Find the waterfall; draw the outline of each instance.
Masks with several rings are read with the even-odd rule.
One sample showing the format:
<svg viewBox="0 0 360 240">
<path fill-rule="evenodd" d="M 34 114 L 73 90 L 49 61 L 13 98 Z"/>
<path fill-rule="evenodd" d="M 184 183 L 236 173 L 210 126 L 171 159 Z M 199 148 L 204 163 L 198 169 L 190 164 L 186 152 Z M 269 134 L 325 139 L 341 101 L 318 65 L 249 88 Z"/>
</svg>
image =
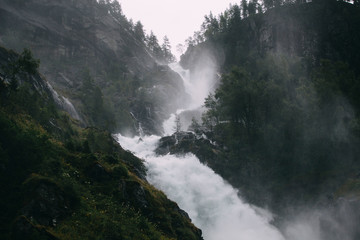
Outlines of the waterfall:
<svg viewBox="0 0 360 240">
<path fill-rule="evenodd" d="M 257 208 L 244 203 L 238 196 L 238 192 L 218 175 L 208 167 L 202 164 L 196 156 L 192 154 L 187 154 L 183 156 L 168 155 L 162 156 L 157 156 L 154 152 L 161 137 L 160 136 L 138 136 L 130 138 L 118 134 L 114 136 L 123 148 L 129 150 L 140 158 L 144 159 L 148 170 L 147 175 L 148 181 L 156 187 L 166 193 L 169 198 L 178 203 L 179 206 L 187 212 L 196 226 L 203 230 L 204 240 L 261 240 L 265 239 L 270 240 L 282 240 L 284 239 L 280 232 L 274 227 L 270 223 L 272 219 L 271 214 L 263 209 Z M 192 104 L 179 110 L 163 123 L 164 132 L 167 136 L 174 132 L 176 116 L 189 109 L 199 108 L 203 102 L 209 91 L 209 87 L 200 88 L 204 83 L 191 82 L 187 71 L 183 70 L 179 65 L 171 65 L 172 69 L 176 71 L 183 77 L 184 85 L 186 89 L 192 98 Z M 142 141 L 138 141 L 141 137 Z"/>
<path fill-rule="evenodd" d="M 182 78 L 184 87 L 186 92 L 191 96 L 191 100 L 190 105 L 182 107 L 185 109 L 196 109 L 200 107 L 204 104 L 204 100 L 208 95 L 209 93 L 215 91 L 214 87 L 218 79 L 216 68 L 214 63 L 210 64 L 207 68 L 203 68 L 193 73 L 194 76 L 192 77 L 189 71 L 182 68 L 179 63 L 173 63 L 168 66 L 173 70 L 178 73 Z"/>
<path fill-rule="evenodd" d="M 280 240 L 284 239 L 278 230 L 269 223 L 271 220 L 271 214 L 262 209 L 256 208 L 244 203 L 238 196 L 237 191 L 228 184 L 218 175 L 208 167 L 200 163 L 197 157 L 192 154 L 188 154 L 182 157 L 173 155 L 156 156 L 154 151 L 161 136 L 144 136 L 140 142 L 138 137 L 128 138 L 118 134 L 116 138 L 123 148 L 127 149 L 135 153 L 136 156 L 145 159 L 147 168 L 147 180 L 156 187 L 163 191 L 172 200 L 178 203 L 179 206 L 187 212 L 196 226 L 203 230 L 204 240 L 261 240 L 265 239 L 270 240 Z"/>
<path fill-rule="evenodd" d="M 63 96 L 57 93 L 49 82 L 47 82 L 48 89 L 49 89 L 52 95 L 54 100 L 56 103 L 57 104 L 73 118 L 77 120 L 81 121 L 80 115 L 78 113 L 73 105 L 70 101 L 70 100 Z"/>
</svg>

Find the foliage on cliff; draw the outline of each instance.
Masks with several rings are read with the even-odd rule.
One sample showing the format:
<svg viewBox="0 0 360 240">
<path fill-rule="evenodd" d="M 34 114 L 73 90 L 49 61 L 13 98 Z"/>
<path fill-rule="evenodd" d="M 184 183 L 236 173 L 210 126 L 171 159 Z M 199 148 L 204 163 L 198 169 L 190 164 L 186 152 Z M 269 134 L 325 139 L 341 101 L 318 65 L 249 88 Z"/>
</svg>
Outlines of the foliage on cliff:
<svg viewBox="0 0 360 240">
<path fill-rule="evenodd" d="M 152 239 L 201 239 L 201 231 L 193 225 L 185 212 L 144 179 L 145 169 L 142 161 L 120 147 L 108 132 L 93 128 L 80 128 L 78 122 L 72 119 L 65 113 L 57 109 L 49 91 L 43 88 L 45 81 L 37 72 L 38 62 L 31 57 L 31 53 L 27 50 L 20 56 L 13 52 L 0 48 L 0 81 L 1 85 L 0 120 L 0 212 L 0 239 Z M 12 66 L 19 66 L 22 70 L 12 74 L 6 74 Z M 16 79 L 16 88 L 11 87 L 11 79 Z M 29 70 L 26 66 L 32 66 Z"/>
<path fill-rule="evenodd" d="M 203 31 L 205 41 L 190 47 L 182 59 L 183 66 L 191 68 L 198 60 L 198 53 L 204 50 L 212 51 L 219 60 L 223 74 L 219 87 L 214 94 L 210 94 L 204 103 L 207 110 L 203 117 L 203 126 L 213 141 L 223 148 L 216 158 L 211 150 L 208 155 L 202 154 L 201 158 L 234 185 L 240 188 L 248 200 L 280 210 L 287 202 L 296 203 L 312 202 L 322 196 L 335 196 L 335 192 L 347 181 L 357 182 L 360 169 L 359 147 L 360 100 L 358 96 L 360 88 L 359 58 L 360 44 L 360 32 L 358 27 L 360 9 L 350 3 L 331 1 L 313 1 L 312 3 L 289 5 L 273 8 L 265 12 L 243 18 L 238 14 L 241 8 L 233 7 L 218 18 L 212 17 L 206 19 Z"/>
</svg>

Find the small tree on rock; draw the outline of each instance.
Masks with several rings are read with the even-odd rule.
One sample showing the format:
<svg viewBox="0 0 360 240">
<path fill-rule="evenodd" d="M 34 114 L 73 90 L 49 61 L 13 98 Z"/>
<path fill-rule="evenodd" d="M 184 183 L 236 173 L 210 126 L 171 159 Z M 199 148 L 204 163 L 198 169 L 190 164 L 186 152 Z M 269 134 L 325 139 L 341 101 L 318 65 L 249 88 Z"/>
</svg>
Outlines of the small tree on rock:
<svg viewBox="0 0 360 240">
<path fill-rule="evenodd" d="M 175 133 L 177 133 L 181 131 L 181 122 L 180 117 L 177 113 L 175 116 L 175 128 L 174 126 Z"/>
</svg>

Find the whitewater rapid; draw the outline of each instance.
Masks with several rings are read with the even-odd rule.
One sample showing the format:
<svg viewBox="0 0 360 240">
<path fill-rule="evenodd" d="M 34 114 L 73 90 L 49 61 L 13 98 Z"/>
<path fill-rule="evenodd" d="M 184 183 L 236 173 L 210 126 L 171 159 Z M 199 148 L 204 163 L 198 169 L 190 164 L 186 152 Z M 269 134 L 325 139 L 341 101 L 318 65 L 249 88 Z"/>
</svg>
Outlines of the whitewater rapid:
<svg viewBox="0 0 360 240">
<path fill-rule="evenodd" d="M 270 224 L 271 216 L 268 212 L 262 209 L 253 207 L 243 202 L 238 196 L 237 191 L 212 170 L 208 167 L 200 163 L 199 159 L 192 154 L 187 154 L 183 156 L 168 155 L 162 156 L 157 156 L 154 151 L 160 138 L 159 136 L 146 136 L 141 138 L 137 137 L 130 138 L 117 134 L 116 138 L 123 148 L 127 149 L 146 161 L 147 173 L 147 180 L 156 187 L 161 190 L 172 200 L 178 203 L 179 206 L 187 212 L 195 225 L 201 229 L 205 240 L 280 240 L 284 239 L 278 230 Z"/>
<path fill-rule="evenodd" d="M 178 203 L 179 206 L 187 212 L 195 225 L 201 229 L 205 240 L 282 240 L 284 239 L 280 232 L 270 224 L 272 217 L 270 213 L 262 209 L 254 207 L 244 203 L 238 196 L 238 192 L 218 175 L 208 167 L 202 164 L 196 156 L 190 153 L 183 156 L 167 155 L 161 156 L 157 156 L 154 152 L 161 137 L 157 136 L 126 137 L 119 134 L 115 136 L 123 148 L 132 152 L 138 157 L 144 159 L 147 169 L 147 180 L 156 187 L 161 190 L 172 200 Z M 196 75 L 196 81 L 190 78 L 189 72 L 181 68 L 179 64 L 173 64 L 170 67 L 182 76 L 184 86 L 187 92 L 191 97 L 191 103 L 176 112 L 176 116 L 187 110 L 201 109 L 203 103 L 205 98 L 209 93 L 215 81 L 211 76 L 216 76 L 215 69 L 211 63 L 209 69 L 202 69 Z M 176 118 L 174 112 L 169 119 L 165 120 L 163 125 L 164 131 L 164 135 L 171 135 L 174 131 Z"/>
</svg>

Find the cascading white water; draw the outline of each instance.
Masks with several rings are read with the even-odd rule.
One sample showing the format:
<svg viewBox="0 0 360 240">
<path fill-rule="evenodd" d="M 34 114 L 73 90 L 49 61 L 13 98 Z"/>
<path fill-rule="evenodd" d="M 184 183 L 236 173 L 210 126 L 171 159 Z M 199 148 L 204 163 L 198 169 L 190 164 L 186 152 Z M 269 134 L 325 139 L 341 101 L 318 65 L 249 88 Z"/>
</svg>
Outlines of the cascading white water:
<svg viewBox="0 0 360 240">
<path fill-rule="evenodd" d="M 216 73 L 216 68 L 214 63 L 210 64 L 208 68 L 202 68 L 201 71 L 197 71 L 194 75 L 196 75 L 196 81 L 190 77 L 189 70 L 185 70 L 181 67 L 179 63 L 173 63 L 168 66 L 173 70 L 178 73 L 182 78 L 184 86 L 186 91 L 191 97 L 191 101 L 189 106 L 183 106 L 187 109 L 195 109 L 200 107 L 204 104 L 204 100 L 213 89 L 214 85 L 217 80 L 215 79 Z"/>
<path fill-rule="evenodd" d="M 64 110 L 68 113 L 70 114 L 70 116 L 77 120 L 81 121 L 80 115 L 78 113 L 73 105 L 70 101 L 70 100 L 65 97 L 58 94 L 49 82 L 47 82 L 47 86 L 50 91 L 52 94 L 54 101 Z"/>
<path fill-rule="evenodd" d="M 137 156 L 145 160 L 147 165 L 148 173 L 147 179 L 152 184 L 166 193 L 168 197 L 178 203 L 180 207 L 188 213 L 195 225 L 199 227 L 203 231 L 204 239 L 209 240 L 280 240 L 284 239 L 280 232 L 269 223 L 271 220 L 271 215 L 262 209 L 256 208 L 244 203 L 238 196 L 237 191 L 228 184 L 218 175 L 208 167 L 200 163 L 197 157 L 192 154 L 188 154 L 181 157 L 173 155 L 157 156 L 154 151 L 161 136 L 144 136 L 140 142 L 138 137 L 128 138 L 119 134 L 115 136 L 122 147 L 131 151 Z M 201 88 L 199 83 L 191 83 L 189 79 L 185 79 L 184 84 L 189 94 L 192 96 L 193 102 L 190 106 L 183 106 L 189 108 L 200 107 L 210 88 L 206 87 Z M 164 130 L 165 134 L 170 134 L 174 132 L 175 118 L 174 113 L 168 120 L 164 121 Z M 171 67 L 178 72 L 184 77 L 188 74 L 178 66 L 174 65 Z M 199 99 L 198 94 L 200 94 L 202 99 Z M 184 110 L 178 110 L 178 114 Z"/>
<path fill-rule="evenodd" d="M 148 171 L 147 181 L 166 193 L 168 197 L 178 203 L 179 206 L 187 212 L 196 226 L 203 230 L 204 240 L 261 240 L 265 239 L 270 240 L 280 240 L 284 239 L 278 230 L 273 227 L 269 222 L 272 216 L 264 210 L 260 209 L 256 209 L 244 203 L 238 198 L 237 191 L 224 181 L 220 176 L 216 174 L 208 167 L 200 163 L 196 156 L 190 154 L 180 157 L 174 155 L 156 156 L 154 151 L 160 138 L 159 136 L 144 136 L 140 142 L 138 137 L 128 138 L 117 134 L 117 138 L 122 147 L 133 152 L 139 157 L 145 159 Z"/>
</svg>

